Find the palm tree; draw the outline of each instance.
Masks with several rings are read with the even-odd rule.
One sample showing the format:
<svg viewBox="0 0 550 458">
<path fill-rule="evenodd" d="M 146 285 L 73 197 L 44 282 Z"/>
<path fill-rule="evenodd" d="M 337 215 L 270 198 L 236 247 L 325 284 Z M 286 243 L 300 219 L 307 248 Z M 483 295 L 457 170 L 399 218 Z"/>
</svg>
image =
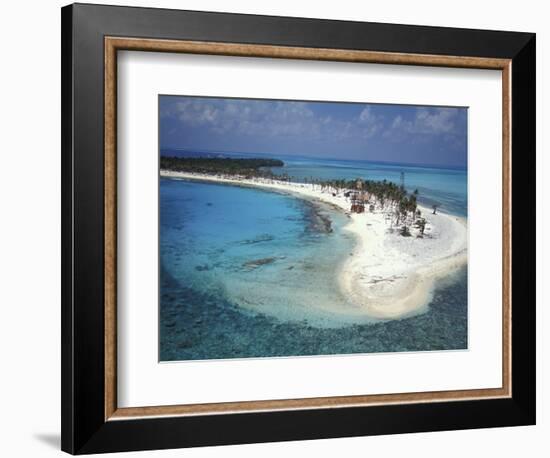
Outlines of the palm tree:
<svg viewBox="0 0 550 458">
<path fill-rule="evenodd" d="M 423 218 L 422 218 L 418 220 L 418 226 L 420 230 L 420 236 L 423 237 L 426 225 L 426 220 Z"/>
</svg>

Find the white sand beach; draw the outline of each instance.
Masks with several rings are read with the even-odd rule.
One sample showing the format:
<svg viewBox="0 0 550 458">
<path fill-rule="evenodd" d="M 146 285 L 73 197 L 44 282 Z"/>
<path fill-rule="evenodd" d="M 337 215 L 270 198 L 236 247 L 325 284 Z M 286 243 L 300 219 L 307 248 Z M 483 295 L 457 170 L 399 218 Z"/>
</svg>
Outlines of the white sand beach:
<svg viewBox="0 0 550 458">
<path fill-rule="evenodd" d="M 335 269 L 342 292 L 353 306 L 350 310 L 341 310 L 337 312 L 369 317 L 375 319 L 395 319 L 414 315 L 426 311 L 438 279 L 448 278 L 467 262 L 467 223 L 466 219 L 440 212 L 434 215 L 431 209 L 418 206 L 427 222 L 423 239 L 417 237 L 417 229 L 411 229 L 412 237 L 405 237 L 391 231 L 384 212 L 379 209 L 359 214 L 350 212 L 350 201 L 341 192 L 336 195 L 327 190 L 322 191 L 319 186 L 260 178 L 250 179 L 161 170 L 161 176 L 166 177 L 264 188 L 297 195 L 312 200 L 317 200 L 337 207 L 348 215 L 349 221 L 344 230 L 350 231 L 356 238 L 356 245 L 348 259 Z"/>
</svg>

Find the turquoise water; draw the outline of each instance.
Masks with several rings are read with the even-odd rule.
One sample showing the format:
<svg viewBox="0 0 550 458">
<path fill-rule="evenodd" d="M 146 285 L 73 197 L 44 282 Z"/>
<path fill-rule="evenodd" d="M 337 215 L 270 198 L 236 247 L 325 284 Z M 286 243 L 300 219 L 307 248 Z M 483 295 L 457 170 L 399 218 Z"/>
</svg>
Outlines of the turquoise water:
<svg viewBox="0 0 550 458">
<path fill-rule="evenodd" d="M 334 269 L 353 248 L 353 237 L 342 229 L 348 218 L 339 211 L 288 195 L 251 188 L 167 179 L 163 179 L 160 184 L 161 200 L 161 262 L 163 270 L 193 290 L 204 292 L 223 298 L 240 307 L 244 313 L 268 313 L 284 320 L 314 319 L 316 326 L 326 326 L 333 321 L 333 313 L 314 310 L 321 300 L 331 304 L 346 301 L 339 292 Z"/>
<path fill-rule="evenodd" d="M 461 349 L 467 348 L 467 276 L 464 268 L 453 282 L 442 283 L 436 291 L 427 313 L 399 320 L 370 322 L 348 322 L 336 320 L 332 310 L 346 303 L 336 284 L 336 267 L 351 251 L 354 242 L 342 229 L 348 218 L 332 208 L 288 195 L 249 188 L 169 179 L 160 179 L 160 359 L 164 361 L 231 358 Z M 286 172 L 295 179 L 332 178 L 400 179 L 400 171 L 404 169 L 406 186 L 418 188 L 426 203 L 433 199 L 450 213 L 466 215 L 466 175 L 463 171 L 369 163 L 351 164 L 347 161 L 330 161 L 283 158 Z M 331 307 L 310 307 L 313 300 L 317 306 L 325 303 Z"/>
<path fill-rule="evenodd" d="M 271 169 L 276 174 L 286 173 L 295 181 L 309 180 L 312 176 L 319 179 L 344 179 L 348 180 L 359 178 L 378 181 L 385 179 L 400 184 L 401 172 L 404 172 L 405 188 L 410 192 L 419 189 L 419 203 L 430 206 L 437 203 L 443 211 L 461 216 L 467 216 L 467 175 L 466 170 L 438 168 L 431 166 L 417 166 L 366 161 L 338 160 L 299 158 L 287 156 L 280 156 L 279 158 L 285 162 L 285 166 Z"/>
<path fill-rule="evenodd" d="M 291 179 L 296 182 L 307 181 L 313 178 L 326 180 L 335 179 L 344 179 L 349 180 L 358 178 L 381 181 L 385 179 L 400 185 L 401 173 L 404 172 L 405 188 L 410 192 L 419 189 L 419 203 L 429 206 L 436 204 L 444 211 L 461 216 L 467 216 L 467 170 L 460 168 L 444 168 L 431 165 L 419 165 L 388 163 L 362 160 L 347 160 L 327 159 L 293 155 L 254 153 L 192 153 L 166 149 L 161 152 L 165 155 L 183 156 L 240 157 L 267 157 L 281 160 L 285 163 L 284 167 L 270 169 L 277 175 L 288 174 Z"/>
</svg>

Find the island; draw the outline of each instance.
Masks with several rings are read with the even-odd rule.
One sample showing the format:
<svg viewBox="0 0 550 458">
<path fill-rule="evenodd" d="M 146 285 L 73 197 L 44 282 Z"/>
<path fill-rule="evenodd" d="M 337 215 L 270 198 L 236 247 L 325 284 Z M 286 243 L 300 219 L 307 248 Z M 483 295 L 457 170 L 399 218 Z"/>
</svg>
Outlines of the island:
<svg viewBox="0 0 550 458">
<path fill-rule="evenodd" d="M 350 222 L 343 228 L 355 237 L 355 246 L 349 257 L 334 269 L 340 287 L 352 306 L 330 311 L 353 316 L 365 316 L 383 320 L 404 318 L 426 311 L 438 280 L 451 278 L 467 261 L 467 219 L 446 213 L 435 206 L 428 208 L 418 203 L 419 191 L 407 192 L 404 187 L 387 180 L 377 181 L 364 179 L 348 180 L 329 180 L 311 179 L 306 182 L 295 181 L 286 174 L 276 175 L 270 168 L 285 166 L 282 160 L 261 158 L 198 158 L 160 157 L 160 175 L 165 178 L 200 181 L 237 186 L 257 187 L 276 192 L 292 194 L 303 199 L 330 205 L 346 214 Z"/>
</svg>

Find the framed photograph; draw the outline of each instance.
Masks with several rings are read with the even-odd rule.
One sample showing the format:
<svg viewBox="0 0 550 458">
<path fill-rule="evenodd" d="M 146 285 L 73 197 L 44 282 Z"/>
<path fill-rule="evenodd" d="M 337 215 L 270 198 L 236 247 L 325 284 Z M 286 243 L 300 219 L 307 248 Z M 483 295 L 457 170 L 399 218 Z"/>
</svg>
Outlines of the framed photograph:
<svg viewBox="0 0 550 458">
<path fill-rule="evenodd" d="M 62 10 L 62 449 L 76 454 L 535 424 L 535 34 L 77 4 Z"/>
</svg>

